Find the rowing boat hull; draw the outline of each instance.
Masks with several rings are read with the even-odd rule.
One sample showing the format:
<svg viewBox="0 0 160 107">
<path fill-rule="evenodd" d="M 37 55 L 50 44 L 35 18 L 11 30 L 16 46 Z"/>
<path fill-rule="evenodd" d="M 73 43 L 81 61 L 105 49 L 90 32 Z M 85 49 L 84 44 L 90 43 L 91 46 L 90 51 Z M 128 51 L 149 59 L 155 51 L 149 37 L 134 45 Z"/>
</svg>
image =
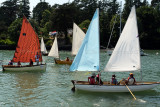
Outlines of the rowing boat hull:
<svg viewBox="0 0 160 107">
<path fill-rule="evenodd" d="M 41 64 L 42 65 L 27 66 L 29 65 L 25 66 L 18 66 L 12 65 L 14 66 L 10 65 L 2 65 L 2 67 L 4 72 L 9 71 L 18 71 L 16 72 L 25 71 L 32 71 L 30 72 L 35 71 L 45 71 L 46 69 L 46 64 Z"/>
<path fill-rule="evenodd" d="M 94 92 L 129 92 L 126 86 L 124 85 L 111 85 L 107 84 L 101 85 L 89 85 L 86 81 L 85 83 L 83 82 L 77 81 L 79 82 L 75 81 L 74 80 L 74 85 L 77 90 L 80 90 Z M 128 85 L 129 89 L 133 92 L 143 91 L 152 89 L 158 85 L 160 84 L 159 82 L 139 82 L 135 85 Z"/>
<path fill-rule="evenodd" d="M 72 61 L 67 61 L 63 60 L 55 59 L 55 63 L 58 64 L 66 64 L 71 65 L 72 63 Z"/>
</svg>

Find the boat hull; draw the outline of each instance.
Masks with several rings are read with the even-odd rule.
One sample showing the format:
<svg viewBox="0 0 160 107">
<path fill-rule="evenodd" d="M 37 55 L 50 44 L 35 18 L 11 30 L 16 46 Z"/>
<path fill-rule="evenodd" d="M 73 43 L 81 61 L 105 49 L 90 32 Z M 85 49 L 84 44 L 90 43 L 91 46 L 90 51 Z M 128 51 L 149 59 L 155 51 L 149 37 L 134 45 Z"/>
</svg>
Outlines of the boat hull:
<svg viewBox="0 0 160 107">
<path fill-rule="evenodd" d="M 56 64 L 66 64 L 71 65 L 72 63 L 71 59 L 70 61 L 61 60 L 57 59 L 54 59 Z"/>
<path fill-rule="evenodd" d="M 110 85 L 109 82 L 103 82 L 106 84 L 102 85 L 88 85 L 90 84 L 86 81 L 87 82 L 77 81 L 79 82 L 75 81 L 74 80 L 74 85 L 77 90 L 89 91 L 92 92 L 129 92 L 129 91 L 125 85 Z M 141 91 L 149 90 L 155 87 L 160 84 L 159 82 L 139 82 L 135 85 L 127 85 L 132 92 L 136 92 Z"/>
<path fill-rule="evenodd" d="M 3 72 L 10 71 L 18 71 L 16 72 L 25 71 L 32 71 L 30 72 L 35 71 L 45 71 L 46 69 L 46 64 L 40 64 L 42 65 L 38 65 L 28 66 L 29 65 L 22 66 L 8 65 L 2 65 L 3 71 Z"/>
</svg>

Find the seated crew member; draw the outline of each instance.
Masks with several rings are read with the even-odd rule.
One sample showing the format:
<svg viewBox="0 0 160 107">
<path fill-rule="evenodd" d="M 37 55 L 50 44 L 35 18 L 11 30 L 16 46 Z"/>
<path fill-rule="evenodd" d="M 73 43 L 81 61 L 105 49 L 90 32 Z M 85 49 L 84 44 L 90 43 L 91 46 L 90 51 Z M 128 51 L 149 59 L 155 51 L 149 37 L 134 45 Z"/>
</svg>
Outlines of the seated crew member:
<svg viewBox="0 0 160 107">
<path fill-rule="evenodd" d="M 94 85 L 95 83 L 95 75 L 96 77 L 95 72 L 94 74 L 93 72 L 91 77 L 88 77 L 88 81 L 90 85 Z"/>
<path fill-rule="evenodd" d="M 128 78 L 128 85 L 132 85 L 136 83 L 134 82 L 136 82 L 134 76 L 133 78 L 133 73 L 128 74 L 130 75 Z"/>
<path fill-rule="evenodd" d="M 110 83 L 113 85 L 118 85 L 118 82 L 116 78 L 114 77 L 116 77 L 115 74 L 113 75 L 112 76 Z"/>
</svg>

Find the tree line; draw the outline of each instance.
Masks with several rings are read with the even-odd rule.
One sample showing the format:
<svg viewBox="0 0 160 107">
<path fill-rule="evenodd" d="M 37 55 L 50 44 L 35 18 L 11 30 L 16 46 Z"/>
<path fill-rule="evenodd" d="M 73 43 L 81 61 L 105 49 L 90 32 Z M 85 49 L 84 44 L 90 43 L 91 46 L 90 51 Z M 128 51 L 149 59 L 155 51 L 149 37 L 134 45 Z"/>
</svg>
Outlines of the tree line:
<svg viewBox="0 0 160 107">
<path fill-rule="evenodd" d="M 109 47 L 109 48 L 113 48 L 115 46 L 120 35 L 120 12 L 121 14 L 121 23 L 122 25 L 121 30 L 124 26 L 130 12 L 132 6 L 135 5 L 136 7 L 138 26 L 140 41 L 141 48 L 146 49 L 160 49 L 159 42 L 160 44 L 160 4 L 159 0 L 152 0 L 150 5 L 147 0 L 125 0 L 122 10 L 120 4 L 117 0 L 75 0 L 72 2 L 65 3 L 61 5 L 57 4 L 52 5 L 52 6 L 48 3 L 44 1 L 40 0 L 40 2 L 34 7 L 32 12 L 30 12 L 29 0 L 7 0 L 1 4 L 0 9 L 0 45 L 16 45 L 19 37 L 20 31 L 22 24 L 22 19 L 24 14 L 32 25 L 39 37 L 44 37 L 46 45 L 50 45 L 53 41 L 49 39 L 49 31 L 58 31 L 58 37 L 61 38 L 63 37 L 66 45 L 71 45 L 71 34 L 68 34 L 68 30 L 73 28 L 73 21 L 85 32 L 86 32 L 96 8 L 100 8 L 100 45 L 106 47 L 110 37 L 112 31 L 111 41 Z M 112 32 L 113 25 L 114 27 L 113 32 Z"/>
</svg>

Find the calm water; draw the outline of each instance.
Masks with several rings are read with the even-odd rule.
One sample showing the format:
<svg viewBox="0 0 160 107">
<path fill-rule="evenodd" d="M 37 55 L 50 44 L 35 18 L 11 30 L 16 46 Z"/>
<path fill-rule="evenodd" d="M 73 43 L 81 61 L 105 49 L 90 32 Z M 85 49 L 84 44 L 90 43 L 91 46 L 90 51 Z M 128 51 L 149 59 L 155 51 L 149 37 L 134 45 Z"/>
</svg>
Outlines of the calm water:
<svg viewBox="0 0 160 107">
<path fill-rule="evenodd" d="M 19 106 L 53 107 L 114 107 L 119 106 L 117 107 L 127 106 L 132 107 L 132 106 L 136 107 L 142 106 L 151 107 L 153 106 L 160 107 L 160 85 L 157 87 L 151 90 L 143 92 L 134 92 L 134 94 L 138 100 L 134 100 L 130 93 L 97 93 L 81 91 L 76 91 L 74 94 L 71 90 L 73 84 L 69 81 L 73 79 L 80 80 L 87 80 L 87 77 L 92 74 L 80 72 L 68 72 L 70 66 L 66 65 L 58 65 L 54 64 L 52 57 L 43 56 L 43 59 L 47 64 L 46 72 L 24 72 L 2 73 L 2 67 L 0 67 L 0 107 L 7 107 L 14 106 L 19 107 Z M 150 55 L 141 57 L 142 62 L 143 80 L 146 81 L 159 81 L 160 75 L 160 50 L 154 51 L 144 51 Z M 9 60 L 13 58 L 14 51 L 8 51 L 0 50 L 0 61 L 3 60 L 3 64 L 7 64 Z M 102 71 L 108 59 L 105 52 L 101 52 L 101 69 Z M 112 73 L 102 72 L 102 80 L 110 80 Z M 116 73 L 118 81 L 122 78 L 127 78 L 129 73 Z M 67 58 L 65 56 L 70 56 L 70 52 L 62 51 L 60 53 L 61 59 Z M 134 72 L 137 81 L 140 79 L 140 72 Z M 155 52 L 159 52 L 158 56 Z"/>
</svg>

